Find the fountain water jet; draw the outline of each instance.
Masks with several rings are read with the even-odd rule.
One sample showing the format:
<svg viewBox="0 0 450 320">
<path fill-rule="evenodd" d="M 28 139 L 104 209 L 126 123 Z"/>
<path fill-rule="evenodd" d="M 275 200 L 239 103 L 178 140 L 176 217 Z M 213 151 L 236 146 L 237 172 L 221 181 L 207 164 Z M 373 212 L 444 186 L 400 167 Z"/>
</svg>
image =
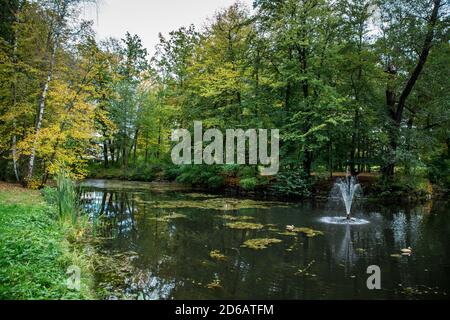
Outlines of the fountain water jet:
<svg viewBox="0 0 450 320">
<path fill-rule="evenodd" d="M 362 191 L 360 184 L 357 181 L 356 177 L 352 176 L 348 170 L 345 178 L 338 178 L 335 183 L 330 193 L 330 200 L 341 201 L 344 205 L 346 213 L 346 218 L 332 217 L 325 217 L 321 218 L 322 222 L 334 224 L 350 223 L 355 224 L 365 224 L 369 221 L 362 219 L 356 219 L 351 217 L 351 211 L 353 200 L 361 195 Z"/>
<path fill-rule="evenodd" d="M 353 200 L 355 196 L 359 196 L 361 193 L 361 187 L 359 183 L 357 183 L 356 177 L 352 176 L 348 170 L 345 178 L 338 178 L 332 190 L 332 196 L 337 194 L 335 190 L 337 190 L 339 195 L 345 206 L 346 212 L 346 218 L 350 221 L 350 214 Z"/>
</svg>

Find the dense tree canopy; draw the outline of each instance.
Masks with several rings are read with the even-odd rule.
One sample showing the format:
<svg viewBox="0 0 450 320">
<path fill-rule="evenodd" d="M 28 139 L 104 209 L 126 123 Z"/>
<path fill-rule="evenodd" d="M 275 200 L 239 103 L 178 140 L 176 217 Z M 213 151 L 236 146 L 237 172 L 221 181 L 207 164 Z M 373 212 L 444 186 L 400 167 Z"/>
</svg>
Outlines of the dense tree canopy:
<svg viewBox="0 0 450 320">
<path fill-rule="evenodd" d="M 434 183 L 449 187 L 450 88 L 449 3 L 441 0 L 269 0 L 255 0 L 253 13 L 239 2 L 217 13 L 202 30 L 189 25 L 161 37 L 154 56 L 150 57 L 137 36 L 128 33 L 121 39 L 109 39 L 96 43 L 90 22 L 82 21 L 77 14 L 84 2 L 72 0 L 27 1 L 23 0 L 1 0 L 0 31 L 0 177 L 18 179 L 31 186 L 41 186 L 62 163 L 80 177 L 100 168 L 121 169 L 150 180 L 162 172 L 169 178 L 201 181 L 203 176 L 212 184 L 222 183 L 219 177 L 235 169 L 225 165 L 221 168 L 174 168 L 170 161 L 171 130 L 179 127 L 191 128 L 194 120 L 202 120 L 205 128 L 279 128 L 281 137 L 281 174 L 285 177 L 307 177 L 314 173 L 350 170 L 353 174 L 378 171 L 388 182 L 403 177 L 426 176 Z M 251 166 L 237 170 L 244 188 L 266 183 Z"/>
</svg>

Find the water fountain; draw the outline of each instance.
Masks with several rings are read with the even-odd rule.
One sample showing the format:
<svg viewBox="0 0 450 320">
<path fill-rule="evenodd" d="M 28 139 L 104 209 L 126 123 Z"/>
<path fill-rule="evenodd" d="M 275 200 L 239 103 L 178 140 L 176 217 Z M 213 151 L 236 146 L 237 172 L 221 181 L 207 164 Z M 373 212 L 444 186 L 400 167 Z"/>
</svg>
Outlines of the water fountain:
<svg viewBox="0 0 450 320">
<path fill-rule="evenodd" d="M 363 219 L 359 219 L 351 217 L 351 210 L 354 199 L 362 195 L 362 190 L 360 185 L 357 181 L 356 177 L 352 176 L 348 169 L 346 176 L 343 178 L 338 178 L 335 183 L 330 193 L 329 199 L 334 202 L 338 201 L 343 203 L 345 208 L 346 213 L 346 217 L 324 217 L 320 220 L 327 223 L 338 224 L 346 223 L 344 224 L 365 224 L 369 222 Z"/>
<path fill-rule="evenodd" d="M 353 176 L 352 177 L 348 171 L 345 179 L 338 178 L 333 188 L 334 189 L 338 189 L 338 193 L 343 202 L 345 206 L 346 212 L 346 219 L 350 221 L 350 214 L 354 196 L 356 195 L 359 196 L 361 192 L 361 188 L 360 184 L 356 182 L 356 177 Z M 332 192 L 333 195 L 333 189 Z"/>
</svg>

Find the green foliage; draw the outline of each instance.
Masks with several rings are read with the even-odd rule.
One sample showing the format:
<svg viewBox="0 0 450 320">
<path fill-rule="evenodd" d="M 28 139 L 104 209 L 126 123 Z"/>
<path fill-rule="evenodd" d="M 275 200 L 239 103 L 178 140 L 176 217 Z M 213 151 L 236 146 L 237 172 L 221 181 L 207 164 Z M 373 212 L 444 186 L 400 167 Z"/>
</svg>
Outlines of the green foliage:
<svg viewBox="0 0 450 320">
<path fill-rule="evenodd" d="M 238 176 L 239 171 L 242 166 L 237 164 L 224 164 L 221 170 L 223 175 L 230 177 L 233 177 Z"/>
<path fill-rule="evenodd" d="M 91 291 L 92 278 L 86 260 L 75 250 L 71 248 L 65 237 L 67 229 L 72 227 L 56 222 L 55 218 L 57 214 L 53 208 L 41 203 L 23 204 L 6 204 L 0 201 L 0 299 L 89 299 L 93 298 Z M 77 265 L 82 269 L 81 276 L 81 291 L 68 290 L 66 283 L 67 279 L 66 270 L 70 265 Z M 22 196 L 29 198 L 30 193 L 26 193 Z"/>
<path fill-rule="evenodd" d="M 221 187 L 225 184 L 225 181 L 223 177 L 221 176 L 215 175 L 211 175 L 207 180 L 205 186 L 207 186 L 213 189 L 217 189 Z"/>
<path fill-rule="evenodd" d="M 171 181 L 172 181 L 176 180 L 179 175 L 180 175 L 183 168 L 182 166 L 178 166 L 171 163 L 164 165 L 163 174 L 164 179 Z"/>
<path fill-rule="evenodd" d="M 247 191 L 252 190 L 253 190 L 257 187 L 258 183 L 258 181 L 256 177 L 252 177 L 250 178 L 245 178 L 240 180 L 240 187 Z"/>
<path fill-rule="evenodd" d="M 195 185 L 207 186 L 211 188 L 218 188 L 224 185 L 225 180 L 220 174 L 220 167 L 216 166 L 200 165 L 186 165 L 181 167 L 180 171 L 180 175 L 175 179 L 179 182 Z"/>
<path fill-rule="evenodd" d="M 428 182 L 425 178 L 415 175 L 397 175 L 394 179 L 390 179 L 380 178 L 372 187 L 372 197 L 377 198 L 377 197 L 384 198 L 397 198 L 405 200 L 415 200 L 420 199 L 428 195 L 430 191 Z"/>
<path fill-rule="evenodd" d="M 46 202 L 51 205 L 57 207 L 58 205 L 58 192 L 56 188 L 48 186 L 46 186 L 40 190 L 43 197 Z"/>
<path fill-rule="evenodd" d="M 250 178 L 258 176 L 258 171 L 256 166 L 239 166 L 238 175 L 241 179 Z"/>
<path fill-rule="evenodd" d="M 437 155 L 432 158 L 428 164 L 428 176 L 431 182 L 444 189 L 447 193 L 450 189 L 450 159 L 448 155 Z"/>
<path fill-rule="evenodd" d="M 307 176 L 304 172 L 295 170 L 291 170 L 282 172 L 277 175 L 277 181 L 271 186 L 271 190 L 272 190 L 277 194 L 284 196 L 293 197 L 306 197 L 310 196 L 311 192 L 311 184 Z"/>
<path fill-rule="evenodd" d="M 153 181 L 162 170 L 163 166 L 159 164 L 141 163 L 135 167 L 125 171 L 125 173 L 129 173 L 127 175 L 127 179 L 131 180 L 144 181 Z"/>
<path fill-rule="evenodd" d="M 155 53 L 151 58 L 138 36 L 126 33 L 123 38 L 96 42 L 88 24 L 79 25 L 77 5 L 82 1 L 64 1 L 68 6 L 60 6 L 53 1 L 17 1 L 8 5 L 0 23 L 0 167 L 2 176 L 25 178 L 29 186 L 39 187 L 57 171 L 56 160 L 65 161 L 78 176 L 85 176 L 87 157 L 95 163 L 105 162 L 99 167 L 91 166 L 91 176 L 149 181 L 162 178 L 218 187 L 227 182 L 234 186 L 239 179 L 242 188 L 250 190 L 268 183 L 268 179 L 259 177 L 254 166 L 223 165 L 220 169 L 205 168 L 197 169 L 176 168 L 170 164 L 171 131 L 176 128 L 192 129 L 193 120 L 202 121 L 205 128 L 227 129 L 232 128 L 280 128 L 280 156 L 284 166 L 321 178 L 328 172 L 346 171 L 349 166 L 352 173 L 381 171 L 385 176 L 406 173 L 420 176 L 419 169 L 425 168 L 433 182 L 443 186 L 448 185 L 448 157 L 445 153 L 450 122 L 449 76 L 450 54 L 448 39 L 448 5 L 441 5 L 435 20 L 432 14 L 435 1 L 421 0 L 384 0 L 332 1 L 256 0 L 252 11 L 240 2 L 218 11 L 201 30 L 191 26 L 180 28 L 160 37 Z M 300 179 L 280 175 L 274 188 L 282 194 L 306 196 L 310 187 Z M 46 103 L 38 135 L 37 125 L 41 101 Z M 25 177 L 30 159 L 36 159 L 32 177 Z M 49 90 L 43 96 L 43 84 L 48 84 Z"/>
<path fill-rule="evenodd" d="M 56 178 L 57 187 L 55 195 L 60 219 L 65 220 L 70 220 L 74 226 L 76 225 L 79 215 L 79 205 L 78 200 L 79 198 L 75 183 L 70 177 L 65 169 L 62 166 L 57 173 Z"/>
</svg>

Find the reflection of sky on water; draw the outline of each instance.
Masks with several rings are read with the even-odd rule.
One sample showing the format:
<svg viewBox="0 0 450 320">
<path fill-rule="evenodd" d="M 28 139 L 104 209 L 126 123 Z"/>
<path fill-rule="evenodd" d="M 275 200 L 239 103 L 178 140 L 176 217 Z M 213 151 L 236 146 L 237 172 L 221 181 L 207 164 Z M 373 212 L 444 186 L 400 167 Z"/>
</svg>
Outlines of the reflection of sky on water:
<svg viewBox="0 0 450 320">
<path fill-rule="evenodd" d="M 138 299 L 149 300 L 154 300 L 169 299 L 172 291 L 176 287 L 177 283 L 176 281 L 166 281 L 158 276 L 153 274 L 150 272 L 140 271 L 132 277 L 127 279 L 129 286 L 126 290 L 130 293 L 138 292 Z"/>
</svg>

